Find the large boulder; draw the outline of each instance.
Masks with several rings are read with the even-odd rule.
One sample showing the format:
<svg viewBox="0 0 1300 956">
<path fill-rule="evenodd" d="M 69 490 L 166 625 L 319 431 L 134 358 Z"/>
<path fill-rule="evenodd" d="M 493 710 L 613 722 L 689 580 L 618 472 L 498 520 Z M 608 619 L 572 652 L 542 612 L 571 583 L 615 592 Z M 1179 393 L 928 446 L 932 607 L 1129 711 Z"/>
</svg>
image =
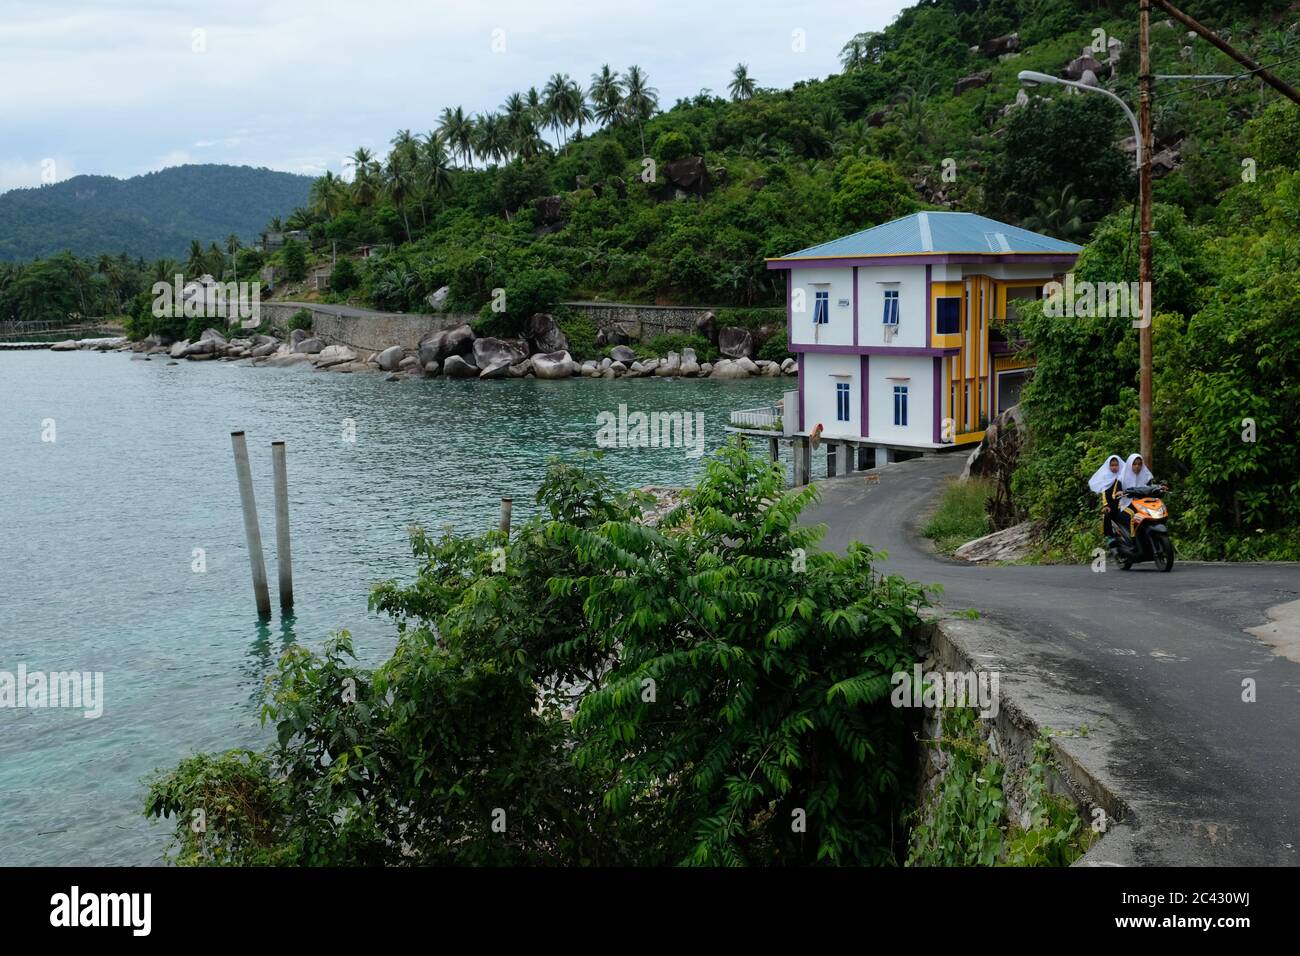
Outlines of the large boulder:
<svg viewBox="0 0 1300 956">
<path fill-rule="evenodd" d="M 615 323 L 606 330 L 606 341 L 611 345 L 628 345 L 637 340 L 637 336 L 623 325 Z"/>
<path fill-rule="evenodd" d="M 992 77 L 991 71 L 983 71 L 977 73 L 965 76 L 960 78 L 955 81 L 953 91 L 953 96 L 959 96 L 971 89 L 982 87 L 988 84 Z"/>
<path fill-rule="evenodd" d="M 79 345 L 77 340 L 64 340 L 51 346 L 51 351 L 75 351 L 79 349 Z M 187 344 L 189 343 L 176 343 L 179 345 Z"/>
<path fill-rule="evenodd" d="M 466 358 L 458 354 L 452 354 L 447 357 L 442 366 L 442 374 L 449 378 L 466 378 L 477 377 L 480 372 L 477 366 L 466 360 Z"/>
<path fill-rule="evenodd" d="M 288 341 L 290 346 L 295 346 L 300 342 L 310 337 L 309 333 L 305 329 L 295 328 L 290 333 Z"/>
<path fill-rule="evenodd" d="M 1026 557 L 1032 552 L 1038 529 L 1034 521 L 1025 521 L 970 541 L 960 546 L 954 553 L 955 559 L 976 562 L 996 562 L 1015 561 Z"/>
<path fill-rule="evenodd" d="M 428 296 L 426 300 L 431 309 L 436 312 L 441 312 L 445 310 L 448 297 L 450 291 L 448 286 L 442 286 Z"/>
<path fill-rule="evenodd" d="M 183 357 L 185 353 L 185 349 L 189 346 L 190 342 L 187 340 L 182 340 L 172 344 L 169 350 L 169 358 L 176 359 Z M 73 341 L 73 347 L 76 348 L 76 343 Z M 61 345 L 67 343 L 60 343 Z"/>
<path fill-rule="evenodd" d="M 401 346 L 394 345 L 380 352 L 376 358 L 376 361 L 380 369 L 386 372 L 391 372 L 398 369 L 404 357 L 404 351 Z"/>
<path fill-rule="evenodd" d="M 751 374 L 745 367 L 730 359 L 722 359 L 714 364 L 709 376 L 710 378 L 725 379 L 737 379 L 748 378 Z"/>
<path fill-rule="evenodd" d="M 1091 71 L 1096 77 L 1108 76 L 1110 72 L 1109 67 L 1099 61 L 1090 53 L 1086 53 L 1069 62 L 1064 71 L 1066 79 L 1077 81 L 1082 79 L 1085 71 Z"/>
<path fill-rule="evenodd" d="M 559 327 L 552 315 L 545 313 L 535 313 L 528 321 L 526 332 L 527 339 L 534 353 L 548 353 L 569 350 L 569 345 L 566 335 Z"/>
<path fill-rule="evenodd" d="M 717 345 L 722 356 L 734 359 L 753 356 L 754 348 L 753 336 L 747 329 L 736 327 L 724 327 L 719 329 Z"/>
<path fill-rule="evenodd" d="M 311 354 L 319 353 L 326 347 L 326 343 L 322 340 L 317 338 L 309 338 L 301 340 L 293 345 L 293 351 L 298 353 Z"/>
<path fill-rule="evenodd" d="M 182 353 L 183 357 L 188 358 L 215 356 L 221 351 L 221 343 L 211 337 L 188 344 Z"/>
<path fill-rule="evenodd" d="M 693 348 L 683 348 L 681 355 L 680 374 L 685 377 L 692 377 L 697 376 L 700 372 L 700 367 L 697 356 Z"/>
<path fill-rule="evenodd" d="M 473 340 L 472 349 L 475 364 L 483 371 L 494 365 L 503 365 L 508 366 L 522 361 L 527 355 L 524 349 L 512 342 L 492 337 L 484 337 Z"/>
<path fill-rule="evenodd" d="M 679 353 L 671 350 L 664 359 L 654 370 L 655 375 L 661 377 L 674 377 L 680 375 L 681 371 L 681 357 Z"/>
<path fill-rule="evenodd" d="M 610 358 L 614 361 L 629 365 L 636 360 L 636 355 L 633 349 L 625 345 L 616 345 L 610 351 Z"/>
<path fill-rule="evenodd" d="M 711 343 L 716 344 L 718 336 L 718 328 L 716 318 L 712 311 L 706 311 L 696 320 L 695 327 L 697 332 L 707 338 Z"/>
<path fill-rule="evenodd" d="M 315 361 L 318 367 L 325 368 L 336 365 L 358 361 L 359 356 L 353 349 L 345 345 L 329 345 L 319 352 Z"/>
<path fill-rule="evenodd" d="M 480 379 L 494 379 L 507 377 L 512 366 L 510 362 L 505 360 L 495 362 L 481 368 L 479 375 Z"/>
<path fill-rule="evenodd" d="M 1019 36 L 1017 32 L 1006 35 L 985 41 L 973 49 L 987 57 L 995 57 L 1019 51 Z"/>
<path fill-rule="evenodd" d="M 466 357 L 472 354 L 473 346 L 476 336 L 470 325 L 464 324 L 445 333 L 443 344 L 445 355 L 458 355 Z"/>
<path fill-rule="evenodd" d="M 201 334 L 200 341 L 211 340 L 216 341 L 220 347 L 228 344 L 227 338 L 220 331 L 213 328 L 207 328 Z"/>
<path fill-rule="evenodd" d="M 422 363 L 426 365 L 431 362 L 441 362 L 447 354 L 445 342 L 448 334 L 446 331 L 437 331 L 425 336 L 418 342 L 418 356 Z"/>
<path fill-rule="evenodd" d="M 1017 454 L 1024 435 L 1024 416 L 1018 403 L 998 415 L 985 430 L 983 440 L 969 456 L 961 474 L 961 481 L 973 476 L 990 477 L 997 475 L 999 459 L 1013 458 Z"/>
<path fill-rule="evenodd" d="M 709 173 L 702 156 L 691 156 L 667 163 L 661 167 L 665 180 L 674 187 L 688 194 L 702 195 L 709 190 Z"/>
<path fill-rule="evenodd" d="M 545 354 L 539 354 L 532 356 L 532 371 L 538 379 L 556 379 L 567 378 L 579 373 L 581 366 L 573 360 L 568 351 L 559 351 Z"/>
<path fill-rule="evenodd" d="M 564 201 L 562 196 L 556 195 L 536 199 L 534 203 L 539 234 L 544 234 L 555 231 L 563 226 Z"/>
</svg>

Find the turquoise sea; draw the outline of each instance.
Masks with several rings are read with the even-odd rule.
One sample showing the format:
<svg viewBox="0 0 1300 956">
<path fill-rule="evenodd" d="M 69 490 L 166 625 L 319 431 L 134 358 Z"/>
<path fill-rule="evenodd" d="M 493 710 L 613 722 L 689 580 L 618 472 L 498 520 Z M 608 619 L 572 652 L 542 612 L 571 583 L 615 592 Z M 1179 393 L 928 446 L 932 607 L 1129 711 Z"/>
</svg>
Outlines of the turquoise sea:
<svg viewBox="0 0 1300 956">
<path fill-rule="evenodd" d="M 146 778 L 194 751 L 263 744 L 271 736 L 257 721 L 261 688 L 282 650 L 292 642 L 318 648 L 333 629 L 350 629 L 362 660 L 377 663 L 393 649 L 396 630 L 365 607 L 372 582 L 414 575 L 405 530 L 412 524 L 480 532 L 496 525 L 501 496 L 513 496 L 516 522 L 528 517 L 546 457 L 595 449 L 598 414 L 628 410 L 704 413 L 706 448 L 722 444 L 728 411 L 770 404 L 794 379 L 710 380 L 426 381 L 387 383 L 378 375 L 266 369 L 221 362 L 132 361 L 126 353 L 0 352 L 0 672 L 103 672 L 103 715 L 93 720 L 72 709 L 0 708 L 0 865 L 147 864 L 162 862 L 171 828 L 141 816 Z M 247 432 L 274 605 L 275 565 L 270 442 L 287 441 L 296 614 L 260 623 L 255 614 L 229 432 Z M 705 463 L 679 449 L 611 449 L 603 464 L 619 486 L 686 485 Z"/>
</svg>

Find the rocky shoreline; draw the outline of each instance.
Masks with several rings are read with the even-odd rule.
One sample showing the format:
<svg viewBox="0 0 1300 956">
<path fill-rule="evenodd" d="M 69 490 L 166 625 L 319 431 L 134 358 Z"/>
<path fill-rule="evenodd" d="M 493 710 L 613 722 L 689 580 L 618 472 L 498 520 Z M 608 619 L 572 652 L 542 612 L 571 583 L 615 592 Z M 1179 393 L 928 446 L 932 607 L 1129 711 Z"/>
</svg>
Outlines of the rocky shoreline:
<svg viewBox="0 0 1300 956">
<path fill-rule="evenodd" d="M 563 334 L 549 315 L 539 314 L 530 319 L 527 337 L 514 339 L 479 336 L 469 324 L 425 336 L 414 350 L 395 345 L 378 351 L 359 350 L 347 345 L 329 343 L 303 330 L 293 330 L 285 340 L 265 333 L 231 337 L 216 328 L 206 329 L 196 341 L 166 342 L 155 335 L 137 343 L 122 339 L 69 340 L 51 345 L 51 350 L 133 351 L 135 359 L 165 358 L 170 365 L 185 361 L 241 361 L 257 366 L 280 367 L 303 366 L 336 373 L 381 372 L 388 381 L 436 377 L 493 379 L 498 378 L 560 379 L 573 377 L 612 378 L 666 377 L 735 379 L 797 375 L 797 363 L 792 357 L 780 362 L 755 359 L 744 353 L 754 348 L 747 334 L 733 346 L 726 336 L 719 337 L 723 355 L 717 362 L 700 362 L 692 347 L 660 357 L 639 359 L 633 344 L 614 344 L 602 359 L 579 362 L 572 358 Z"/>
</svg>

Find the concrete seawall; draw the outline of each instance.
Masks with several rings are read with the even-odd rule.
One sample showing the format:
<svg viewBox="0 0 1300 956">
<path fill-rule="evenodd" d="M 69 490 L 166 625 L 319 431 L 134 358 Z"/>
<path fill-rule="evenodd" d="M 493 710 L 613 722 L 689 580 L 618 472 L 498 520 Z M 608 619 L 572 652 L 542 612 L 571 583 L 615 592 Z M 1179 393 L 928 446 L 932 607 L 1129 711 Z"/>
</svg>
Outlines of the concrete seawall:
<svg viewBox="0 0 1300 956">
<path fill-rule="evenodd" d="M 476 321 L 477 315 L 466 313 L 418 314 L 388 313 L 337 306 L 294 303 L 263 302 L 260 306 L 263 319 L 283 330 L 294 315 L 303 310 L 310 312 L 313 320 L 312 333 L 330 344 L 347 345 L 360 351 L 379 351 L 395 344 L 412 351 L 422 338 L 432 332 L 448 329 Z M 570 302 L 563 305 L 594 322 L 597 328 L 607 330 L 618 324 L 634 337 L 644 341 L 661 334 L 694 332 L 696 322 L 710 308 L 585 302 Z"/>
</svg>

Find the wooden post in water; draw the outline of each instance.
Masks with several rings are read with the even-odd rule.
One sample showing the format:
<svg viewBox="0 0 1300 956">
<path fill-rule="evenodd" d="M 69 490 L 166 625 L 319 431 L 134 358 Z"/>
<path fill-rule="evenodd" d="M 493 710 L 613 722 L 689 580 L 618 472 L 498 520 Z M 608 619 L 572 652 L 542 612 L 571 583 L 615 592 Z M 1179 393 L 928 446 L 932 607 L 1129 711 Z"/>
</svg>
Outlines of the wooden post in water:
<svg viewBox="0 0 1300 956">
<path fill-rule="evenodd" d="M 248 454 L 244 431 L 231 432 L 247 544 L 256 602 L 259 615 L 265 617 L 270 616 L 270 605 L 266 573 Z"/>
<path fill-rule="evenodd" d="M 510 532 L 512 509 L 512 498 L 508 497 L 502 497 L 501 502 L 500 521 L 499 528 L 502 533 L 508 537 Z"/>
<path fill-rule="evenodd" d="M 286 447 L 283 441 L 272 442 L 272 455 L 274 479 L 276 534 L 278 577 L 281 610 L 291 610 L 294 603 L 293 592 L 287 478 Z"/>
</svg>

